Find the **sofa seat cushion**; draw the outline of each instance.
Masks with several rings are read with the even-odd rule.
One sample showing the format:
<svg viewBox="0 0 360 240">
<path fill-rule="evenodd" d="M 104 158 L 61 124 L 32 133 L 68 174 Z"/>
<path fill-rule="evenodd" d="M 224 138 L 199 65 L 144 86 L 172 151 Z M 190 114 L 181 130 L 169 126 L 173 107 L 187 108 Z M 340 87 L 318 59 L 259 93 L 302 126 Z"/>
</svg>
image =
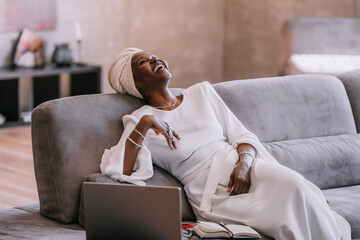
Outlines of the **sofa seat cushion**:
<svg viewBox="0 0 360 240">
<path fill-rule="evenodd" d="M 305 139 L 291 140 L 269 143 L 265 144 L 265 146 L 270 153 L 282 164 L 296 171 L 301 174 L 307 179 L 322 189 L 339 187 L 360 184 L 360 134 L 342 134 L 342 135 L 322 137 Z"/>
<path fill-rule="evenodd" d="M 360 211 L 359 213 L 360 205 L 360 185 L 351 186 L 340 188 L 336 188 L 323 190 L 324 196 L 330 201 L 329 206 L 335 211 L 346 219 L 350 223 L 351 229 L 352 239 L 360 238 Z"/>
<path fill-rule="evenodd" d="M 360 68 L 360 55 L 349 55 L 327 54 L 293 54 L 290 58 L 288 63 L 289 69 L 287 69 L 287 73 L 291 74 L 310 73 L 335 74 L 334 75 L 345 72 L 353 70 Z"/>
<path fill-rule="evenodd" d="M 38 240 L 43 240 L 48 239 L 57 240 L 70 239 L 75 240 L 80 239 L 82 240 L 86 238 L 85 230 L 77 224 L 64 225 L 44 217 L 40 215 L 39 208 L 39 203 L 19 207 L 2 210 L 0 212 L 0 239 L 5 240 L 21 239 Z"/>
</svg>

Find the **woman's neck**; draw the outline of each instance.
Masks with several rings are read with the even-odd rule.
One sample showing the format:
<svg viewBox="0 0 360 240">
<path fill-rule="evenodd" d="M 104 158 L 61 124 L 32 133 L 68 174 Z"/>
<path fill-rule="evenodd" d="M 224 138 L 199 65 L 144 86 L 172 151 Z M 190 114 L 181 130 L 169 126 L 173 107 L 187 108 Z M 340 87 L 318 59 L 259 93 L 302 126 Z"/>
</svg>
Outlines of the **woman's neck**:
<svg viewBox="0 0 360 240">
<path fill-rule="evenodd" d="M 175 95 L 173 93 L 172 94 L 168 88 L 165 88 L 165 89 L 161 91 L 157 91 L 149 94 L 146 98 L 145 100 L 147 101 L 150 106 L 157 108 L 162 108 L 173 107 L 176 103 L 177 99 Z"/>
</svg>

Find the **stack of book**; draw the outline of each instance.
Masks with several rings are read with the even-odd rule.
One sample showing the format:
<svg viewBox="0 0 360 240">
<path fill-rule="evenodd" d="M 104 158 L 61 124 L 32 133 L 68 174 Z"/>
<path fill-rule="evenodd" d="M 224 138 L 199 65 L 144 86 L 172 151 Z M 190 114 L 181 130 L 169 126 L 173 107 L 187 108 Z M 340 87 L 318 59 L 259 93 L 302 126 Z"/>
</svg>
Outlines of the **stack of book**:
<svg viewBox="0 0 360 240">
<path fill-rule="evenodd" d="M 194 228 L 194 232 L 196 236 L 197 236 L 201 239 L 260 239 L 261 237 L 259 233 L 249 226 L 236 224 L 232 224 L 226 225 L 222 223 L 207 222 L 203 221 L 199 221 Z"/>
</svg>

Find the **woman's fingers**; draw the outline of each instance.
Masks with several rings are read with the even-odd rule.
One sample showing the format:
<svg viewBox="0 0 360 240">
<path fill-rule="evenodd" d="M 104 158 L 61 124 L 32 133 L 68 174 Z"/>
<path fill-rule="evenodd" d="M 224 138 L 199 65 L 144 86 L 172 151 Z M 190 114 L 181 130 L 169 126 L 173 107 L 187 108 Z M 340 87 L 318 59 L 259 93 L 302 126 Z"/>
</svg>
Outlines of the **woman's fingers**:
<svg viewBox="0 0 360 240">
<path fill-rule="evenodd" d="M 247 185 L 248 184 L 244 183 L 240 185 L 239 194 L 248 193 L 246 192 L 247 186 Z"/>
<path fill-rule="evenodd" d="M 230 176 L 230 181 L 229 179 L 228 187 L 227 191 L 230 192 L 231 192 L 232 188 L 233 188 L 234 180 L 234 176 L 233 172 Z"/>
<path fill-rule="evenodd" d="M 230 179 L 227 190 L 229 193 L 229 195 L 235 195 L 239 194 L 248 193 L 250 188 L 250 182 L 247 181 L 238 177 L 236 177 L 236 174 L 232 173 Z"/>
<path fill-rule="evenodd" d="M 233 187 L 229 195 L 234 195 L 248 193 L 249 189 L 249 185 L 243 182 L 238 182 L 238 183 L 236 182 Z"/>
<path fill-rule="evenodd" d="M 160 131 L 154 128 L 151 129 L 156 133 L 154 134 L 159 135 L 160 133 Z"/>
<path fill-rule="evenodd" d="M 240 179 L 236 178 L 235 175 L 236 174 L 232 174 L 228 185 L 228 189 L 229 195 L 236 195 L 241 193 L 242 186 L 243 184 Z"/>
<path fill-rule="evenodd" d="M 179 140 L 181 139 L 179 135 L 173 130 L 173 135 L 175 138 L 170 139 L 172 144 L 175 149 L 177 149 L 176 143 L 176 139 Z"/>
<path fill-rule="evenodd" d="M 168 135 L 169 134 L 162 134 L 164 135 L 168 145 L 170 148 L 170 149 L 174 150 L 173 144 Z"/>
<path fill-rule="evenodd" d="M 161 132 L 164 136 L 166 140 L 168 145 L 172 150 L 177 149 L 176 142 L 175 144 L 175 139 L 176 138 L 179 139 L 178 133 L 177 135 L 174 130 L 171 130 L 173 135 L 172 138 L 170 135 L 167 129 Z M 174 135 L 176 137 L 174 139 Z"/>
<path fill-rule="evenodd" d="M 251 170 L 251 168 L 244 167 L 244 164 L 241 164 L 241 161 L 240 164 L 236 165 L 232 173 L 231 173 L 227 191 L 231 194 L 228 195 L 234 195 L 239 194 L 248 193 L 250 188 L 251 182 L 250 174 Z"/>
<path fill-rule="evenodd" d="M 237 183 L 237 181 L 235 181 L 232 191 L 231 190 L 230 195 L 235 195 L 240 194 L 240 192 L 241 184 Z"/>
<path fill-rule="evenodd" d="M 175 132 L 175 130 L 171 128 L 169 124 L 164 121 L 155 118 L 152 128 L 157 135 L 160 134 L 162 134 L 165 138 L 170 149 L 175 150 L 173 149 L 177 149 L 176 143 L 176 139 L 179 140 L 181 139 L 179 135 Z"/>
<path fill-rule="evenodd" d="M 176 133 L 174 129 L 172 129 L 172 127 L 165 122 L 166 126 L 166 138 L 168 142 L 169 147 L 173 150 L 173 149 L 177 149 L 176 143 L 176 139 L 180 140 L 180 136 Z"/>
<path fill-rule="evenodd" d="M 173 133 L 176 139 L 181 140 L 180 136 L 174 131 L 173 132 Z"/>
<path fill-rule="evenodd" d="M 174 148 L 177 149 L 176 143 L 174 139 L 171 141 Z"/>
</svg>

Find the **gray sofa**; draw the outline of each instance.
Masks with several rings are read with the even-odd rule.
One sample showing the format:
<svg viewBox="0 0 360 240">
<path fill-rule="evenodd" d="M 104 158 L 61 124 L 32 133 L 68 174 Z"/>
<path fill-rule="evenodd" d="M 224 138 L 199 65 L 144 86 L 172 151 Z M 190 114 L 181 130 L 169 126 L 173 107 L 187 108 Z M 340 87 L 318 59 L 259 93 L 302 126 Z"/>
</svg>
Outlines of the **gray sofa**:
<svg viewBox="0 0 360 240">
<path fill-rule="evenodd" d="M 213 86 L 234 113 L 250 131 L 254 132 L 279 162 L 295 170 L 321 188 L 330 203 L 330 207 L 347 219 L 351 226 L 352 239 L 360 238 L 360 134 L 360 71 L 353 71 L 336 77 L 328 75 L 298 75 L 279 77 L 223 82 Z M 81 190 L 83 181 L 116 182 L 100 173 L 99 164 L 103 150 L 116 144 L 123 130 L 121 119 L 124 114 L 130 113 L 142 105 L 143 101 L 126 95 L 110 94 L 97 94 L 71 97 L 49 101 L 38 106 L 32 113 L 32 139 L 35 171 L 40 203 L 0 211 L 0 239 L 85 239 L 85 233 L 80 224 L 84 225 Z M 175 178 L 165 171 L 155 167 L 155 174 L 146 184 L 182 186 Z M 183 220 L 195 220 L 194 216 L 184 193 L 182 199 Z"/>
</svg>

